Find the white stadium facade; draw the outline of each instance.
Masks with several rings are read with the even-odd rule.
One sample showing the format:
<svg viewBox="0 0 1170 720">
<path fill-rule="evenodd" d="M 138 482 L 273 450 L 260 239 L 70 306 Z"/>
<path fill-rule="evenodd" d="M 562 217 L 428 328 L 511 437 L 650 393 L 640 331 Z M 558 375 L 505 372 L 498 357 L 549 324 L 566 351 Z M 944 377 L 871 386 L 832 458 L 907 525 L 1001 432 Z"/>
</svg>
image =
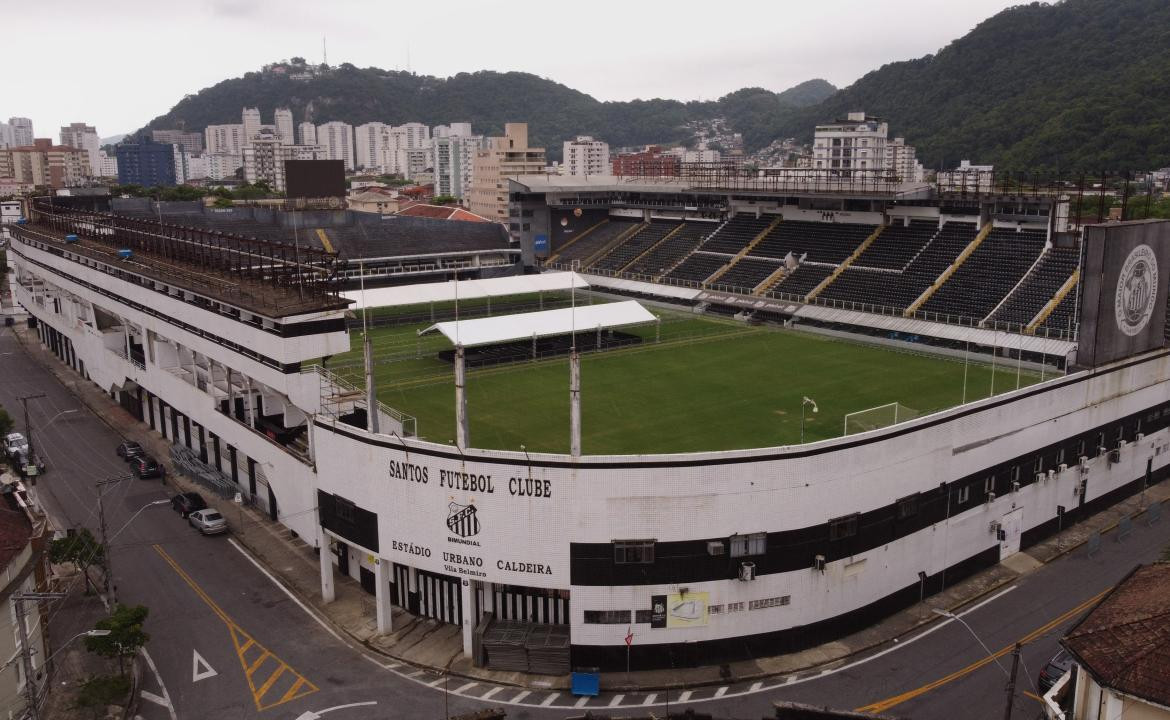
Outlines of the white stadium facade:
<svg viewBox="0 0 1170 720">
<path fill-rule="evenodd" d="M 328 280 L 347 271 L 324 248 L 294 259 L 285 244 L 201 233 L 182 223 L 162 223 L 38 203 L 21 224 L 9 226 L 14 295 L 45 344 L 65 363 L 186 451 L 187 460 L 268 510 L 270 517 L 321 550 L 322 593 L 331 598 L 335 573 L 351 576 L 375 595 L 379 629 L 390 630 L 392 606 L 462 627 L 465 652 L 490 663 L 482 642 L 486 619 L 557 627 L 568 639 L 560 667 L 625 668 L 628 632 L 637 634 L 629 657 L 633 668 L 682 666 L 778 654 L 810 646 L 861 628 L 1168 476 L 1170 452 L 1170 351 L 1164 349 L 1169 232 L 1161 222 L 1085 227 L 1080 344 L 1068 371 L 1031 386 L 872 431 L 800 445 L 692 454 L 619 456 L 535 454 L 436 443 L 415 437 L 402 415 L 377 404 L 373 433 L 367 397 L 310 362 L 349 349 L 346 300 Z M 725 224 L 736 214 L 784 213 L 811 222 L 932 220 L 938 227 L 968 211 L 977 225 L 995 225 L 1002 198 L 959 205 L 918 188 L 855 194 L 821 188 L 690 190 L 650 184 L 634 188 L 611 182 L 563 189 L 552 180 L 513 183 L 513 212 L 523 239 L 515 273 L 557 254 L 567 231 L 601 215 Z M 1051 198 L 1032 198 L 997 220 L 1004 226 L 1032 224 L 1051 239 L 1061 231 Z M 829 307 L 784 296 L 746 297 L 777 302 L 780 314 Z M 1067 348 L 1056 340 L 1027 356 L 1063 362 Z M 661 299 L 711 288 L 663 282 Z M 620 272 L 585 274 L 619 292 Z M 626 289 L 646 297 L 656 282 L 641 277 Z M 490 277 L 469 260 L 459 278 Z M 504 245 L 474 250 L 500 258 L 514 251 Z M 1039 338 L 1022 332 L 1018 349 Z M 432 280 L 452 278 L 439 267 Z"/>
</svg>

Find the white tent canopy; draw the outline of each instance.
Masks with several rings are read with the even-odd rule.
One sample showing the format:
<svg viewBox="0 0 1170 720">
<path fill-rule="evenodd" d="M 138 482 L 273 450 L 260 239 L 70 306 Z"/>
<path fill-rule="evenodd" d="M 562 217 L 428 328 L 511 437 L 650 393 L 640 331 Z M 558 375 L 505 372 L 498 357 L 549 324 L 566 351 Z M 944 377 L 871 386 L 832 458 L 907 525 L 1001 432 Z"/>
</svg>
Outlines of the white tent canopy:
<svg viewBox="0 0 1170 720">
<path fill-rule="evenodd" d="M 423 303 L 495 297 L 564 290 L 589 287 L 589 283 L 578 274 L 571 272 L 551 272 L 539 274 L 472 280 L 416 284 L 359 290 L 341 292 L 342 297 L 355 301 L 350 309 L 373 308 L 413 305 Z"/>
<path fill-rule="evenodd" d="M 563 335 L 573 332 L 583 333 L 603 329 L 655 322 L 657 318 L 636 301 L 619 302 L 456 321 L 441 322 L 422 330 L 420 334 L 438 331 L 454 344 L 470 347 L 541 337 Z"/>
</svg>

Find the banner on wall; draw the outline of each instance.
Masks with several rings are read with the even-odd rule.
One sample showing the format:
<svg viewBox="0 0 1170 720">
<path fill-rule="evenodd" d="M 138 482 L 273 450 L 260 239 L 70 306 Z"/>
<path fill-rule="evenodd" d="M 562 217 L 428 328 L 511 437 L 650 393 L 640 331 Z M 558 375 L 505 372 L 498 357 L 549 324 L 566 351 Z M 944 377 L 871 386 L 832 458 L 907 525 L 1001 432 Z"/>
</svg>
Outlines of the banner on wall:
<svg viewBox="0 0 1170 720">
<path fill-rule="evenodd" d="M 655 595 L 651 597 L 651 620 L 650 624 L 652 629 L 661 629 L 667 627 L 667 595 Z"/>
<path fill-rule="evenodd" d="M 708 623 L 708 616 L 709 592 L 688 592 L 684 594 L 675 593 L 668 596 L 666 607 L 666 627 L 671 628 L 705 627 Z"/>
</svg>

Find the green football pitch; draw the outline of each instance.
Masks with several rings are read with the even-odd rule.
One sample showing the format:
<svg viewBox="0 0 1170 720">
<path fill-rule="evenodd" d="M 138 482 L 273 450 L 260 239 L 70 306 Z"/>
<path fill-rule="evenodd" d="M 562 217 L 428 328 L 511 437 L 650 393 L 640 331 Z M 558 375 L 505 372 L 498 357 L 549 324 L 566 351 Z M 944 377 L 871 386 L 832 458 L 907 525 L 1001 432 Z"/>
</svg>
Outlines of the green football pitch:
<svg viewBox="0 0 1170 720">
<path fill-rule="evenodd" d="M 628 331 L 644 338 L 640 345 L 582 356 L 582 453 L 587 454 L 630 454 L 724 450 L 800 443 L 802 398 L 814 399 L 820 412 L 805 414 L 805 441 L 841 436 L 845 414 L 896 402 L 920 415 L 957 405 L 964 398 L 964 361 L 804 333 L 657 310 L 662 324 Z M 531 452 L 567 452 L 569 448 L 568 360 L 562 357 L 469 370 L 467 383 L 471 446 L 518 451 L 523 444 Z M 436 355 L 451 345 L 438 333 L 419 337 L 416 332 L 429 321 L 370 330 L 379 400 L 416 418 L 419 437 L 450 444 L 455 436 L 453 367 Z M 1039 381 L 1039 375 L 1002 363 L 994 372 L 983 356 L 966 367 L 966 399 L 970 401 Z M 351 352 L 329 359 L 328 367 L 360 385 L 362 381 L 361 335 L 354 332 Z"/>
</svg>

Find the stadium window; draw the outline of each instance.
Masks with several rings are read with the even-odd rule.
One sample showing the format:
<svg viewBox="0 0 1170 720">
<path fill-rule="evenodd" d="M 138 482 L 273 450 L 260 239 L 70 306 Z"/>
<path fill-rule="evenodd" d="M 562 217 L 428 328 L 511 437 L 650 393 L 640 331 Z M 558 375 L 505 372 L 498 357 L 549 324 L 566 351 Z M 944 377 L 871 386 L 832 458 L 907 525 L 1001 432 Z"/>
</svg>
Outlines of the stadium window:
<svg viewBox="0 0 1170 720">
<path fill-rule="evenodd" d="M 956 503 L 960 505 L 967 503 L 970 495 L 970 486 L 965 486 L 958 489 L 956 495 Z"/>
<path fill-rule="evenodd" d="M 355 506 L 353 502 L 339 497 L 335 497 L 335 516 L 340 522 L 353 523 L 355 514 Z"/>
<path fill-rule="evenodd" d="M 628 540 L 626 541 L 614 541 L 614 564 L 652 564 L 654 560 L 654 552 L 655 540 Z"/>
<path fill-rule="evenodd" d="M 995 475 L 990 475 L 985 478 L 983 489 L 984 495 L 990 494 L 994 489 L 995 485 Z"/>
<path fill-rule="evenodd" d="M 754 534 L 737 535 L 730 537 L 730 556 L 734 558 L 756 555 L 763 555 L 766 551 L 767 533 L 752 533 Z"/>
<path fill-rule="evenodd" d="M 1033 467 L 1033 475 L 1038 474 L 1044 471 L 1044 459 L 1043 455 L 1038 455 L 1035 459 Z"/>
<path fill-rule="evenodd" d="M 916 494 L 902 498 L 897 501 L 896 516 L 896 520 L 904 520 L 916 516 L 918 512 L 918 494 Z"/>
<path fill-rule="evenodd" d="M 584 624 L 630 624 L 631 614 L 629 610 L 611 610 L 595 611 L 586 610 L 584 613 Z"/>
<path fill-rule="evenodd" d="M 1058 466 L 1065 463 L 1066 453 L 1065 448 L 1061 447 L 1057 450 L 1056 464 Z"/>
<path fill-rule="evenodd" d="M 857 533 L 857 529 L 859 516 L 858 512 L 853 514 L 829 520 L 829 537 L 830 541 L 834 541 L 854 537 Z"/>
<path fill-rule="evenodd" d="M 1013 465 L 1011 471 L 1011 483 L 1020 483 L 1020 465 Z"/>
<path fill-rule="evenodd" d="M 1078 459 L 1086 455 L 1086 441 L 1082 438 L 1077 441 L 1076 450 L 1076 454 Z"/>
<path fill-rule="evenodd" d="M 638 624 L 648 624 L 652 622 L 652 610 L 636 610 L 634 622 Z"/>
<path fill-rule="evenodd" d="M 1097 442 L 1096 455 L 1100 455 L 1106 451 L 1105 443 L 1106 443 L 1106 432 L 1099 432 L 1097 438 Z"/>
</svg>

